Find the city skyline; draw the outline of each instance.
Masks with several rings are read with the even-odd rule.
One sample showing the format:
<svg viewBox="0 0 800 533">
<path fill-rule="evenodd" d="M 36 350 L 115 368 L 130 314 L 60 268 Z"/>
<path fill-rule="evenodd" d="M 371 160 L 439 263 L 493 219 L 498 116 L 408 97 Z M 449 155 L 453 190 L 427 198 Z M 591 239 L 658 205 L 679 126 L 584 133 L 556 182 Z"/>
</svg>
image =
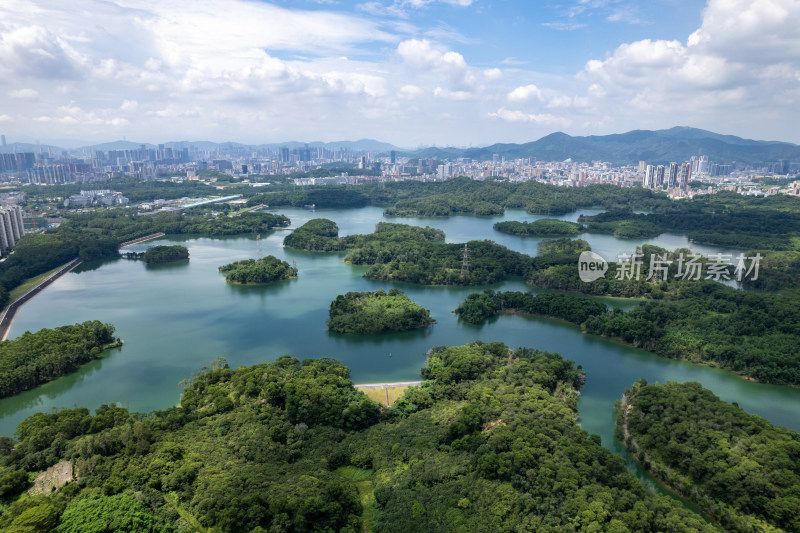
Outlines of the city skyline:
<svg viewBox="0 0 800 533">
<path fill-rule="evenodd" d="M 643 5 L 622 0 L 578 0 L 557 4 L 471 0 L 418 0 L 269 2 L 202 0 L 187 11 L 181 2 L 79 0 L 66 5 L 40 0 L 13 0 L 0 8 L 0 128 L 11 142 L 39 142 L 70 147 L 124 138 L 160 142 L 182 139 L 258 143 L 372 138 L 409 148 L 426 145 L 483 146 L 498 142 L 528 142 L 558 130 L 573 135 L 600 135 L 638 129 L 662 129 L 680 124 L 750 138 L 800 143 L 798 128 L 800 90 L 800 3 L 792 0 L 710 0 L 705 6 L 686 0 L 661 0 Z"/>
</svg>

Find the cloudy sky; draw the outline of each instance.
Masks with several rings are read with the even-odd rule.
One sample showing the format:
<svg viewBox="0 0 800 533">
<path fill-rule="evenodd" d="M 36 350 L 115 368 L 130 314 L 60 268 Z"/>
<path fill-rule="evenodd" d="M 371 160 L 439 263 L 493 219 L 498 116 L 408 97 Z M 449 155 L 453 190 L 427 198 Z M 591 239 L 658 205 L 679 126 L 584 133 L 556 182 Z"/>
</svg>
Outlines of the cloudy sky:
<svg viewBox="0 0 800 533">
<path fill-rule="evenodd" d="M 369 137 L 411 148 L 422 145 L 461 146 L 530 141 L 557 130 L 580 136 L 687 125 L 750 138 L 800 142 L 800 0 L 648 0 L 303 0 L 271 2 L 248 0 L 4 0 L 0 3 L 0 130 L 10 142 L 50 142 L 64 146 L 121 139 L 148 142 L 179 140 L 239 141 L 244 143 L 352 140 Z"/>
</svg>

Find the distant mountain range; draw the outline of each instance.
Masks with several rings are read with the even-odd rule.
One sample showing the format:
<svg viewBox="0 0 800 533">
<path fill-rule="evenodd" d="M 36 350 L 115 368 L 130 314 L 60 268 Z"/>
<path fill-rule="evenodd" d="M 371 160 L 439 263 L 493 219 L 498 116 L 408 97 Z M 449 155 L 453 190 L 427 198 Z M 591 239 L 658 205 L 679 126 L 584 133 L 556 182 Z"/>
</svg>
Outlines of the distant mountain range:
<svg viewBox="0 0 800 533">
<path fill-rule="evenodd" d="M 306 146 L 313 147 L 324 147 L 332 150 L 343 149 L 349 149 L 356 152 L 386 152 L 400 149 L 390 144 L 370 139 L 363 139 L 356 141 L 321 142 L 317 141 L 308 143 L 293 141 L 279 143 L 259 144 L 247 144 L 232 142 L 219 143 L 208 141 L 178 141 L 163 143 L 166 148 L 178 149 L 191 148 L 212 151 L 217 149 L 221 151 L 242 149 L 251 150 L 273 150 L 285 147 L 291 149 L 302 148 Z M 106 151 L 111 150 L 128 150 L 139 149 L 142 144 L 147 148 L 156 148 L 157 145 L 146 143 L 138 143 L 127 141 L 114 141 L 116 142 L 105 143 L 79 148 L 71 151 L 78 152 L 96 150 Z"/>
<path fill-rule="evenodd" d="M 165 147 L 181 149 L 188 148 L 212 151 L 218 149 L 222 151 L 234 149 L 251 149 L 255 150 L 274 149 L 285 147 L 292 149 L 306 147 L 324 147 L 332 150 L 341 149 L 349 149 L 355 152 L 388 152 L 392 150 L 400 151 L 401 149 L 391 144 L 369 139 L 361 139 L 356 141 L 321 142 L 317 141 L 308 143 L 293 141 L 279 143 L 259 144 L 247 144 L 232 142 L 219 143 L 208 141 L 176 141 L 163 143 Z M 55 155 L 65 151 L 76 154 L 88 154 L 94 151 L 123 150 L 137 150 L 143 145 L 148 149 L 155 149 L 158 145 L 150 143 L 141 143 L 124 140 L 101 143 L 70 149 L 66 149 L 53 145 L 26 143 L 12 143 L 5 146 L 0 146 L 0 153 L 28 152 L 45 153 L 49 151 Z"/>
<path fill-rule="evenodd" d="M 463 157 L 479 160 L 489 160 L 496 154 L 507 159 L 526 158 L 530 157 L 545 161 L 562 161 L 568 159 L 575 161 L 588 161 L 601 160 L 616 163 L 636 163 L 641 160 L 651 163 L 664 163 L 688 160 L 693 156 L 706 155 L 711 162 L 726 163 L 738 162 L 755 163 L 774 161 L 781 159 L 800 160 L 800 146 L 786 142 L 749 140 L 730 135 L 723 135 L 700 129 L 685 127 L 675 127 L 667 130 L 636 130 L 625 133 L 600 136 L 572 136 L 559 132 L 548 135 L 536 141 L 522 144 L 496 144 L 481 148 L 458 149 L 429 148 L 412 152 L 403 152 L 407 156 L 447 159 Z"/>
<path fill-rule="evenodd" d="M 712 163 L 758 163 L 776 161 L 782 159 L 793 161 L 800 160 L 800 145 L 775 141 L 758 141 L 687 127 L 675 127 L 667 130 L 636 130 L 625 133 L 600 136 L 573 136 L 560 132 L 553 133 L 535 141 L 521 144 L 501 143 L 479 148 L 443 148 L 433 147 L 415 150 L 404 150 L 391 144 L 369 139 L 350 141 L 304 143 L 295 141 L 255 145 L 230 142 L 218 143 L 207 141 L 183 141 L 164 143 L 167 148 L 191 148 L 212 151 L 218 149 L 222 152 L 233 149 L 248 149 L 255 150 L 322 146 L 331 149 L 347 148 L 355 152 L 375 152 L 383 155 L 394 149 L 401 156 L 443 159 L 469 158 L 475 160 L 490 160 L 496 154 L 507 159 L 530 158 L 546 161 L 562 161 L 568 159 L 582 162 L 601 160 L 619 164 L 636 163 L 641 160 L 656 164 L 688 160 L 693 156 L 706 155 Z M 153 144 L 124 141 L 116 141 L 67 150 L 71 153 L 89 153 L 93 150 L 114 150 L 137 149 L 143 144 L 148 148 L 156 148 Z M 57 146 L 15 143 L 0 148 L 0 152 L 45 152 L 49 149 L 55 155 L 64 150 Z"/>
</svg>

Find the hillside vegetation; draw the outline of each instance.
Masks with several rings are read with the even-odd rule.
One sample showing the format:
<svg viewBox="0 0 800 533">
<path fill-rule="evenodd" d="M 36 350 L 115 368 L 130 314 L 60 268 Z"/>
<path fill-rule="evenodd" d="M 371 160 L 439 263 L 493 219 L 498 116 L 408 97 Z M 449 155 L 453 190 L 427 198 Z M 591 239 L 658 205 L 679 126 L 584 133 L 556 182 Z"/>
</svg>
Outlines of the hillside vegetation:
<svg viewBox="0 0 800 533">
<path fill-rule="evenodd" d="M 478 342 L 459 347 L 433 348 L 423 371 L 424 385 L 412 388 L 390 409 L 383 408 L 352 387 L 347 367 L 329 359 L 299 361 L 285 355 L 272 363 L 232 370 L 222 360 L 193 378 L 184 391 L 181 406 L 143 416 L 105 405 L 94 415 L 80 408 L 33 415 L 18 426 L 16 443 L 3 438 L 0 457 L 0 496 L 4 500 L 0 526 L 3 530 L 106 530 L 109 517 L 136 513 L 137 524 L 117 523 L 116 531 L 210 529 L 221 532 L 304 531 L 394 532 L 463 531 L 713 531 L 717 530 L 673 500 L 650 492 L 626 468 L 623 460 L 605 449 L 575 423 L 577 392 L 583 374 L 556 354 Z M 20 497 L 29 476 L 62 460 L 73 461 L 81 478 L 48 495 Z"/>
</svg>

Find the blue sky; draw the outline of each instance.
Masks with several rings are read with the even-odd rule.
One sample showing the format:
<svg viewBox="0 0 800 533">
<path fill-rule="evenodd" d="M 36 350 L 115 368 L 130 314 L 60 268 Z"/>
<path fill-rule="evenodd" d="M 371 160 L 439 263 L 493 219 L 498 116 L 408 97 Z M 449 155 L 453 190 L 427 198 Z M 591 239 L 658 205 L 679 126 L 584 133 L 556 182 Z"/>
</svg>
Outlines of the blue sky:
<svg viewBox="0 0 800 533">
<path fill-rule="evenodd" d="M 485 145 L 497 142 L 527 142 L 558 130 L 580 136 L 687 125 L 750 138 L 800 142 L 800 0 L 653 0 L 644 3 L 621 0 L 494 1 L 488 0 L 311 0 L 262 2 L 247 0 L 6 0 L 0 5 L 0 131 L 11 141 L 43 141 L 64 145 L 120 139 L 153 142 L 176 140 L 228 140 L 249 143 L 375 138 L 404 147 Z"/>
</svg>

